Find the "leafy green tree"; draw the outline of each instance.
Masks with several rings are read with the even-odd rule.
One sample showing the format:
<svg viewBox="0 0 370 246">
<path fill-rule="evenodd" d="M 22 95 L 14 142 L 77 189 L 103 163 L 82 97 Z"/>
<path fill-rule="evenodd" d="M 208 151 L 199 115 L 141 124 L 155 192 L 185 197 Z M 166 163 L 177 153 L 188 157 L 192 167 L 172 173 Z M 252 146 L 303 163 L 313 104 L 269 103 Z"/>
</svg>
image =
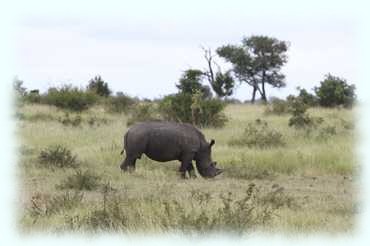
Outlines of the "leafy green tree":
<svg viewBox="0 0 370 246">
<path fill-rule="evenodd" d="M 209 87 L 204 85 L 201 83 L 204 76 L 204 75 L 203 71 L 196 69 L 189 69 L 185 71 L 180 79 L 178 84 L 176 84 L 176 86 L 179 90 L 180 93 L 190 94 L 190 95 L 194 93 L 199 90 L 200 91 L 201 91 L 204 98 L 209 98 L 213 96 Z"/>
<path fill-rule="evenodd" d="M 87 90 L 95 93 L 100 96 L 108 97 L 111 93 L 111 91 L 108 86 L 108 83 L 103 80 L 102 80 L 101 76 L 95 76 L 94 78 L 90 80 L 88 86 L 87 85 Z"/>
<path fill-rule="evenodd" d="M 355 85 L 349 85 L 345 79 L 334 76 L 330 74 L 326 74 L 324 80 L 320 82 L 320 86 L 313 88 L 318 98 L 319 103 L 321 106 L 330 107 L 341 105 L 345 107 L 349 107 L 353 106 L 356 98 L 355 89 Z"/>
<path fill-rule="evenodd" d="M 210 49 L 204 49 L 203 47 L 204 52 L 204 56 L 207 62 L 208 67 L 208 71 L 204 72 L 213 90 L 219 98 L 230 96 L 233 94 L 234 86 L 235 88 L 235 83 L 234 79 L 231 74 L 231 71 L 227 71 L 226 73 L 222 73 L 221 70 L 220 66 L 219 66 L 213 61 L 213 57 L 212 53 Z M 215 75 L 214 71 L 213 64 L 217 65 L 218 69 L 218 70 Z"/>
<path fill-rule="evenodd" d="M 299 90 L 298 98 L 300 98 L 304 104 L 305 104 L 312 107 L 313 106 L 317 106 L 318 102 L 318 98 L 313 94 L 308 92 L 307 90 L 303 88 L 297 87 L 298 92 Z"/>
<path fill-rule="evenodd" d="M 269 84 L 273 87 L 279 88 L 286 86 L 284 81 L 285 77 L 280 71 L 282 67 L 287 61 L 287 57 L 286 53 L 288 49 L 288 44 L 275 38 L 264 36 L 249 36 L 251 37 L 244 38 L 241 45 L 227 45 L 220 47 L 216 50 L 217 54 L 222 57 L 233 66 L 232 70 L 235 76 L 240 81 L 246 83 L 253 88 L 251 102 L 254 104 L 256 93 L 259 92 L 263 101 L 267 101 L 266 88 L 266 84 Z"/>
</svg>

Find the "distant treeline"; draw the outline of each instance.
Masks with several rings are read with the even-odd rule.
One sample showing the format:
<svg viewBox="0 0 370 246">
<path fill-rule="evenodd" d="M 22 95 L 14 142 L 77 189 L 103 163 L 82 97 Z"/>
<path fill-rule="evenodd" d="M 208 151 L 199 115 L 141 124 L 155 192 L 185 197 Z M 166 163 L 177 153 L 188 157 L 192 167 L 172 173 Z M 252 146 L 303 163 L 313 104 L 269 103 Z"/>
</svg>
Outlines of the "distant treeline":
<svg viewBox="0 0 370 246">
<path fill-rule="evenodd" d="M 96 104 L 102 104 L 111 113 L 131 113 L 133 120 L 128 123 L 143 119 L 161 119 L 182 122 L 188 122 L 201 127 L 206 126 L 221 127 L 228 120 L 222 111 L 227 103 L 242 103 L 238 100 L 231 98 L 237 83 L 252 87 L 252 95 L 250 103 L 255 103 L 257 93 L 263 103 L 268 103 L 267 99 L 266 84 L 275 87 L 280 88 L 285 86 L 285 77 L 280 70 L 287 61 L 286 53 L 288 49 L 287 43 L 267 36 L 251 36 L 243 39 L 241 45 L 225 45 L 216 49 L 216 54 L 230 64 L 232 68 L 223 73 L 220 66 L 215 61 L 215 57 L 210 49 L 203 48 L 204 56 L 208 66 L 206 70 L 194 69 L 185 70 L 176 85 L 178 92 L 154 100 L 134 98 L 122 92 L 118 92 L 114 96 L 108 84 L 99 76 L 93 77 L 85 88 L 80 88 L 69 85 L 49 88 L 46 93 L 40 94 L 38 89 L 29 91 L 23 86 L 23 81 L 14 79 L 14 87 L 18 104 L 27 103 L 37 103 L 53 105 L 62 109 L 80 112 Z M 313 88 L 314 93 L 310 93 L 306 89 L 298 88 L 298 96 L 289 95 L 285 102 L 295 102 L 310 107 L 314 106 L 333 107 L 337 106 L 352 107 L 356 98 L 354 85 L 348 84 L 345 79 L 327 74 L 317 87 Z M 284 107 L 282 101 L 274 100 L 272 111 L 280 111 L 276 108 Z"/>
</svg>

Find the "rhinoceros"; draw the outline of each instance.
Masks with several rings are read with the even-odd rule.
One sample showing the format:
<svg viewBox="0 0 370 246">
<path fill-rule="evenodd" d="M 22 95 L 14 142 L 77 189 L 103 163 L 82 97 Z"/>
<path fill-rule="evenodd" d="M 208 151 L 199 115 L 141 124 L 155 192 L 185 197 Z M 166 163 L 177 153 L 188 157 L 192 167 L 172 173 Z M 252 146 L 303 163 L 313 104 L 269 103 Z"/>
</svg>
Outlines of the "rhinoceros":
<svg viewBox="0 0 370 246">
<path fill-rule="evenodd" d="M 190 124 L 169 122 L 153 121 L 155 122 L 140 122 L 130 127 L 124 136 L 124 148 L 121 153 L 126 152 L 126 156 L 120 167 L 122 171 L 135 170 L 135 163 L 137 159 L 140 159 L 143 153 L 151 159 L 156 161 L 163 162 L 174 160 L 179 160 L 181 163 L 179 170 L 181 177 L 185 178 L 187 171 L 190 177 L 194 178 L 196 177 L 192 161 L 195 160 L 197 169 L 199 173 L 202 177 L 210 178 L 222 173 L 222 169 L 216 168 L 217 163 L 212 161 L 211 154 L 211 149 L 215 142 L 213 139 L 208 143 L 203 135 L 197 128 Z"/>
</svg>

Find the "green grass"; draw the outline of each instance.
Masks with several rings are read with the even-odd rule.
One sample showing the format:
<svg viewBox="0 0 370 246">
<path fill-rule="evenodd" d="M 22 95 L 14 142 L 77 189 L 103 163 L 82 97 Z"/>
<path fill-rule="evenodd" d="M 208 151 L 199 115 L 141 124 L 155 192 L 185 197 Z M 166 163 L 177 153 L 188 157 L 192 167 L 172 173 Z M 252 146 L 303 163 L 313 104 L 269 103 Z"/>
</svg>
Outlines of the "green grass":
<svg viewBox="0 0 370 246">
<path fill-rule="evenodd" d="M 60 119 L 66 116 L 64 112 L 53 107 L 34 104 L 17 108 L 16 119 L 19 148 L 18 178 L 21 182 L 19 195 L 20 211 L 19 224 L 22 231 L 100 231 L 141 232 L 192 231 L 205 232 L 212 230 L 230 230 L 234 232 L 266 231 L 301 232 L 350 232 L 354 227 L 357 203 L 356 190 L 356 174 L 358 169 L 354 155 L 354 111 L 343 109 L 331 109 L 315 108 L 308 111 L 310 115 L 324 118 L 324 122 L 317 128 L 310 131 L 288 127 L 289 115 L 266 115 L 264 105 L 228 105 L 225 113 L 229 119 L 225 127 L 220 129 L 206 128 L 202 130 L 208 140 L 216 139 L 212 155 L 225 172 L 212 180 L 202 178 L 182 180 L 177 172 L 179 164 L 175 161 L 167 163 L 159 163 L 144 157 L 137 161 L 137 170 L 133 173 L 120 173 L 119 165 L 123 158 L 120 154 L 127 121 L 127 115 L 107 113 L 103 107 L 97 106 L 80 114 L 81 120 L 79 125 L 63 124 Z M 261 148 L 257 146 L 229 146 L 230 140 L 241 137 L 248 124 L 258 119 L 268 122 L 269 128 L 282 134 L 284 145 Z M 79 169 L 85 171 L 77 175 L 76 169 L 51 169 L 40 166 L 38 157 L 43 150 L 56 145 L 63 146 L 71 151 L 79 161 Z M 73 179 L 78 184 L 91 182 L 81 178 L 86 171 L 97 177 L 89 189 L 74 185 L 66 185 Z M 328 127 L 335 127 L 335 134 L 321 134 Z M 254 188 L 252 197 L 248 197 L 247 192 L 252 183 Z M 111 189 L 107 190 L 102 188 L 108 181 Z M 77 117 L 78 113 L 69 113 L 69 118 Z M 91 119 L 101 123 L 91 125 Z M 74 192 L 79 192 L 77 197 L 70 196 Z M 40 209 L 34 207 L 35 198 Z M 53 213 L 46 213 L 47 208 Z M 281 189 L 276 193 L 277 187 Z"/>
</svg>

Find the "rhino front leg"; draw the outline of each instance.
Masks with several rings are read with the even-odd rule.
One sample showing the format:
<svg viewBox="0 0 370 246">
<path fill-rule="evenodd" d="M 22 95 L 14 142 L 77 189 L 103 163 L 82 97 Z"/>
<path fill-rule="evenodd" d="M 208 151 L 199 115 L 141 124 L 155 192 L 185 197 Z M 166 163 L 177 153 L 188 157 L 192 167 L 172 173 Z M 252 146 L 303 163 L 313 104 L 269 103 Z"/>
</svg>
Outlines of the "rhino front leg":
<svg viewBox="0 0 370 246">
<path fill-rule="evenodd" d="M 193 169 L 194 168 L 192 163 L 193 157 L 193 155 L 187 154 L 189 155 L 184 155 L 182 159 L 180 169 L 179 169 L 181 177 L 184 178 L 186 178 L 186 173 L 189 169 Z"/>
<path fill-rule="evenodd" d="M 189 175 L 190 178 L 197 178 L 194 168 L 193 163 L 190 163 L 190 165 L 188 165 L 188 167 L 187 171 Z"/>
</svg>

